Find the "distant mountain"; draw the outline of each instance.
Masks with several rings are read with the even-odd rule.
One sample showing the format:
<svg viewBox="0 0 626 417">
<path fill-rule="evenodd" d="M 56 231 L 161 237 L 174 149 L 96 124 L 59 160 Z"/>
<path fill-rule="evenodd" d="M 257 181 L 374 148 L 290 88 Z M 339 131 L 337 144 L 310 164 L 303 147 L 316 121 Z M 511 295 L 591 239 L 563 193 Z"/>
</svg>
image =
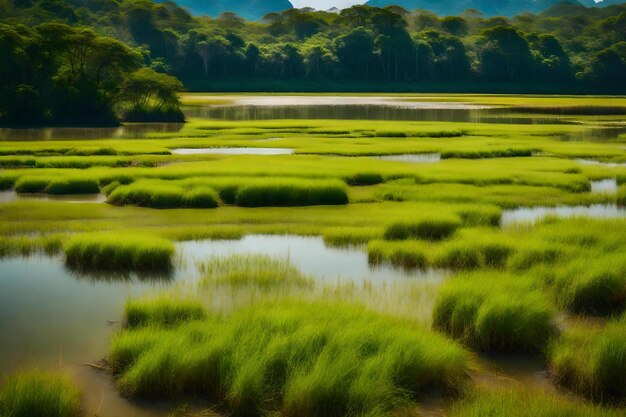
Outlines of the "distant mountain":
<svg viewBox="0 0 626 417">
<path fill-rule="evenodd" d="M 235 13 L 239 16 L 251 20 L 257 20 L 269 13 L 283 11 L 294 7 L 289 0 L 174 0 L 178 5 L 189 10 L 189 12 L 195 15 L 207 15 L 212 17 L 216 17 L 225 12 L 231 12 Z"/>
<path fill-rule="evenodd" d="M 538 13 L 564 2 L 562 0 L 369 0 L 366 4 L 370 6 L 381 7 L 392 5 L 397 5 L 410 10 L 422 9 L 431 11 L 439 15 L 457 15 L 469 9 L 475 9 L 487 16 L 514 16 L 525 12 Z M 565 3 L 581 6 L 594 7 L 602 7 L 617 4 L 625 3 L 626 0 L 605 0 L 596 4 L 594 0 L 568 0 Z"/>
</svg>

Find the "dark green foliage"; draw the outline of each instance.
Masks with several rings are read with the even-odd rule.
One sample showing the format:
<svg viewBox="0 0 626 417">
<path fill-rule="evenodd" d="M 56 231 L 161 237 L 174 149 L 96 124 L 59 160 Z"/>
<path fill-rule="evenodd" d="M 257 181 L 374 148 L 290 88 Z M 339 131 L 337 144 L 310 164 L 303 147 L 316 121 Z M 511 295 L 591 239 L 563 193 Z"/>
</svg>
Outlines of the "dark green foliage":
<svg viewBox="0 0 626 417">
<path fill-rule="evenodd" d="M 174 79 L 145 68 L 134 73 L 141 65 L 141 55 L 124 43 L 113 38 L 101 36 L 89 28 L 56 23 L 45 23 L 29 28 L 25 26 L 0 23 L 0 54 L 2 61 L 0 76 L 2 83 L 0 90 L 0 125 L 29 125 L 52 124 L 77 125 L 119 125 L 117 110 L 121 107 L 130 108 L 136 113 L 140 112 L 152 121 L 161 120 L 167 115 L 168 120 L 182 121 L 176 91 L 181 89 L 181 85 Z M 137 107 L 139 100 L 146 105 Z"/>
<path fill-rule="evenodd" d="M 58 0 L 51 9 L 47 0 L 34 0 L 25 3 L 5 0 L 7 23 L 0 31 L 5 70 L 0 76 L 10 88 L 1 96 L 0 113 L 6 123 L 44 123 L 52 116 L 59 122 L 74 114 L 86 123 L 117 121 L 110 103 L 130 121 L 182 120 L 177 107 L 139 106 L 120 101 L 130 92 L 154 87 L 153 81 L 158 80 L 156 91 L 162 86 L 172 86 L 162 73 L 167 73 L 183 80 L 187 88 L 199 90 L 356 90 L 418 90 L 518 92 L 606 92 L 614 94 L 626 91 L 623 28 L 626 24 L 626 5 L 603 8 L 559 5 L 540 15 L 521 15 L 511 19 L 501 17 L 487 18 L 476 13 L 442 18 L 426 11 L 407 13 L 400 8 L 350 7 L 337 14 L 316 11 L 278 8 L 258 22 L 249 22 L 230 12 L 214 19 L 194 19 L 174 3 L 133 2 L 125 0 L 105 6 L 85 0 Z M 40 37 L 41 28 L 34 25 L 52 20 L 91 27 L 134 45 L 145 45 L 143 60 L 151 69 L 131 75 L 143 61 L 136 53 L 132 69 L 125 68 L 132 51 L 109 38 L 98 38 L 84 29 L 72 29 L 79 33 L 78 41 L 86 45 L 98 42 L 99 48 L 89 49 L 95 60 L 107 56 L 105 78 L 96 87 L 91 64 L 79 77 L 67 77 L 72 72 L 44 65 L 44 50 L 51 50 L 60 58 L 62 50 L 55 40 L 61 31 L 47 31 Z M 525 10 L 541 10 L 554 4 L 556 0 L 491 2 L 488 8 L 498 14 L 512 15 Z M 257 17 L 260 9 L 269 10 L 273 7 L 257 0 L 243 10 L 232 3 L 214 0 L 210 3 L 184 0 L 194 11 L 205 7 L 212 10 L 236 8 L 245 16 Z M 400 0 L 409 9 L 424 7 L 443 13 L 460 13 L 471 7 L 467 2 L 444 1 L 435 3 L 422 0 Z M 58 74 L 53 88 L 44 89 L 38 80 L 49 79 Z M 20 55 L 26 40 L 32 40 L 27 49 L 28 57 Z M 388 138 L 409 136 L 404 132 L 389 132 Z M 53 92 L 55 101 L 54 111 L 48 111 Z M 16 22 L 36 27 L 32 29 L 19 28 Z M 23 71 L 26 62 L 31 62 L 32 71 Z M 375 0 L 372 5 L 389 4 L 384 0 Z M 592 0 L 584 0 L 586 6 L 596 6 Z"/>
</svg>

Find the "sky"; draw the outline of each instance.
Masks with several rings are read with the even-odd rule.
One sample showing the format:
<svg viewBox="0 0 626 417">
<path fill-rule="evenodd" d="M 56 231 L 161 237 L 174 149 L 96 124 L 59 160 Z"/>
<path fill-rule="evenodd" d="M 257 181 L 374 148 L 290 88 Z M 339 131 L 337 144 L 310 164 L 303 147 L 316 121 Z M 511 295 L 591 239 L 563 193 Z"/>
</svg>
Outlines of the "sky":
<svg viewBox="0 0 626 417">
<path fill-rule="evenodd" d="M 345 7 L 349 7 L 356 4 L 360 4 L 365 3 L 366 0 L 302 0 L 291 0 L 291 2 L 296 8 L 307 7 L 312 7 L 317 9 L 324 10 L 334 7 L 344 8 Z"/>
</svg>

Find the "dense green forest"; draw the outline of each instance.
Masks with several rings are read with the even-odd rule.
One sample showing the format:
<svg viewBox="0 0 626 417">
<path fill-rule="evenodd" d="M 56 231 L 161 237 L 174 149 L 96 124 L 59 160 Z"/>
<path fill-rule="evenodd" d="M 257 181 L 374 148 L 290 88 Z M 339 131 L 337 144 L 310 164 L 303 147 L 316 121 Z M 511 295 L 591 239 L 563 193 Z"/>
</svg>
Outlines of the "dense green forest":
<svg viewBox="0 0 626 417">
<path fill-rule="evenodd" d="M 63 123 L 77 118 L 90 124 L 90 117 L 114 121 L 119 113 L 130 120 L 150 119 L 146 106 L 158 108 L 157 113 L 175 119 L 178 105 L 171 91 L 178 83 L 164 74 L 179 78 L 189 90 L 328 90 L 395 91 L 411 90 L 580 93 L 585 92 L 625 93 L 626 87 L 626 5 L 592 9 L 563 2 L 538 15 L 526 13 L 511 19 L 500 17 L 487 18 L 472 10 L 459 16 L 441 17 L 426 11 L 408 11 L 396 6 L 381 8 L 357 6 L 335 13 L 293 9 L 267 15 L 261 21 L 248 21 L 227 12 L 218 18 L 194 17 L 173 3 L 155 3 L 145 0 L 0 0 L 0 77 L 3 81 L 0 108 L 4 119 L 19 122 L 20 116 Z"/>
</svg>

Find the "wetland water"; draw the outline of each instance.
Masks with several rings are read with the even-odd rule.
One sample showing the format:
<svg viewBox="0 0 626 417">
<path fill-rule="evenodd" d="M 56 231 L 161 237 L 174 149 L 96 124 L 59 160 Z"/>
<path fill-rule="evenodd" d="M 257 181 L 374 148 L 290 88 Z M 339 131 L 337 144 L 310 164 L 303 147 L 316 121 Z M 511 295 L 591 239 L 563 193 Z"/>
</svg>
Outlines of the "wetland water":
<svg viewBox="0 0 626 417">
<path fill-rule="evenodd" d="M 103 194 L 70 195 L 33 194 L 29 193 L 24 194 L 13 191 L 0 191 L 0 203 L 7 203 L 15 201 L 51 201 L 73 203 L 77 204 L 100 203 L 106 202 L 107 197 Z"/>
<path fill-rule="evenodd" d="M 304 273 L 313 276 L 319 284 L 353 283 L 358 287 L 368 282 L 375 286 L 385 287 L 408 282 L 432 285 L 441 281 L 445 274 L 440 271 L 408 272 L 385 266 L 373 267 L 369 265 L 365 251 L 358 248 L 328 248 L 320 237 L 270 236 L 252 235 L 239 240 L 199 241 L 177 243 L 178 265 L 171 278 L 103 275 L 95 276 L 76 274 L 66 268 L 62 257 L 32 256 L 0 259 L 0 318 L 0 374 L 6 375 L 18 370 L 34 368 L 70 370 L 85 392 L 85 415 L 97 415 L 101 417 L 134 416 L 166 416 L 168 405 L 131 403 L 118 396 L 109 376 L 80 365 L 87 362 L 94 363 L 106 356 L 110 337 L 117 327 L 126 299 L 132 296 L 156 294 L 159 290 L 177 287 L 193 289 L 201 275 L 197 268 L 198 262 L 208 261 L 212 256 L 224 256 L 236 254 L 264 254 L 274 257 L 287 258 Z M 224 297 L 232 296 L 231 291 L 224 291 Z M 226 305 L 229 300 L 215 300 Z"/>
<path fill-rule="evenodd" d="M 600 219 L 605 219 L 626 218 L 626 207 L 622 207 L 615 204 L 596 204 L 588 206 L 567 206 L 545 207 L 520 208 L 508 210 L 503 210 L 501 220 L 501 227 L 508 227 L 523 224 L 533 224 L 547 217 L 553 216 L 561 218 L 586 217 Z"/>
<path fill-rule="evenodd" d="M 219 102 L 208 104 L 202 104 L 203 100 L 211 100 L 213 96 L 191 96 L 188 100 L 192 105 L 185 106 L 183 110 L 187 118 L 194 118 L 239 121 L 285 119 L 385 120 L 394 121 L 427 121 L 514 124 L 576 124 L 575 121 L 565 119 L 557 115 L 517 113 L 511 108 L 454 102 L 420 101 L 399 97 L 381 96 L 230 96 Z M 73 139 L 92 140 L 115 138 L 143 138 L 155 133 L 175 133 L 181 130 L 185 124 L 173 123 L 160 123 L 144 124 L 132 123 L 120 127 L 98 128 L 67 127 L 35 129 L 0 129 L 0 141 L 49 140 L 69 140 Z M 566 141 L 602 141 L 613 140 L 620 134 L 626 132 L 626 126 L 616 127 L 591 127 L 575 134 L 565 135 L 562 139 Z"/>
</svg>

